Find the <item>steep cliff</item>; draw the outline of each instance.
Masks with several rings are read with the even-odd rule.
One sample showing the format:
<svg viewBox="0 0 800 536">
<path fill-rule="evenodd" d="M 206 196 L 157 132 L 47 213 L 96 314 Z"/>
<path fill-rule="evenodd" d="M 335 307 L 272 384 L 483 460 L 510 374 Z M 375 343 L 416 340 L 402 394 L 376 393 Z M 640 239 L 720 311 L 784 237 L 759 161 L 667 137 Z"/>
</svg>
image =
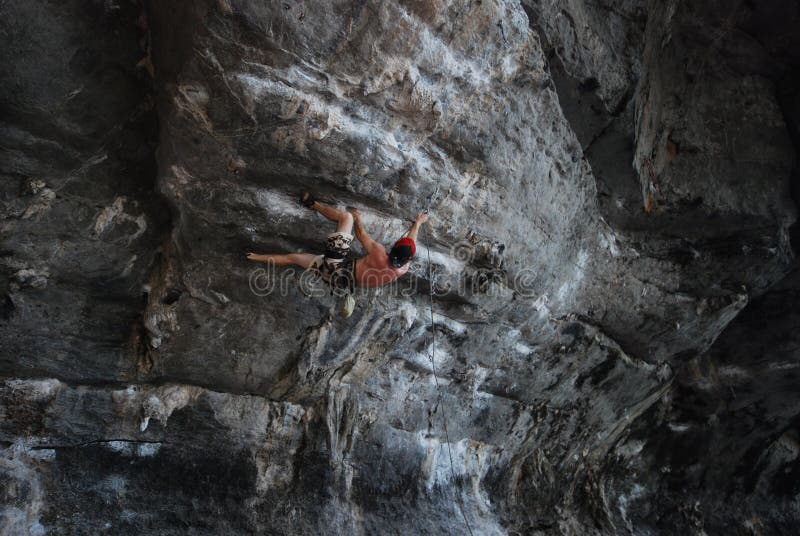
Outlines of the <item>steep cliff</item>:
<svg viewBox="0 0 800 536">
<path fill-rule="evenodd" d="M 800 11 L 794 2 L 496 1 L 333 1 L 175 0 L 149 3 L 70 0 L 58 3 L 0 3 L 1 76 L 0 371 L 2 528 L 8 533 L 273 534 L 443 534 L 781 533 L 800 523 L 798 349 L 797 203 L 800 102 Z M 292 268 L 269 270 L 241 258 L 244 251 L 320 253 L 331 223 L 296 202 L 304 189 L 335 205 L 359 207 L 371 235 L 389 245 L 421 210 L 432 207 L 411 274 L 395 286 L 357 292 L 355 314 L 342 318 L 339 301 Z"/>
</svg>

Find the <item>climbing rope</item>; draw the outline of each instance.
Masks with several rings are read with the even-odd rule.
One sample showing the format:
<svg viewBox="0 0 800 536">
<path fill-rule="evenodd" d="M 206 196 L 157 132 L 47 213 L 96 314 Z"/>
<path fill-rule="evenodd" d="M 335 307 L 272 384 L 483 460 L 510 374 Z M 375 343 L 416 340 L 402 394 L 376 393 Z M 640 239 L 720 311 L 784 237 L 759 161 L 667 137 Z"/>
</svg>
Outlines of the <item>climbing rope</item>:
<svg viewBox="0 0 800 536">
<path fill-rule="evenodd" d="M 433 310 L 433 297 L 435 289 L 435 283 L 433 267 L 430 255 L 430 248 L 426 247 L 429 272 L 430 291 L 429 292 L 429 307 L 431 327 L 431 350 L 429 356 L 438 397 L 437 405 L 441 408 L 444 433 L 449 458 L 451 478 L 454 484 L 456 483 L 456 478 L 447 422 L 447 418 L 445 404 L 436 369 L 435 360 L 436 328 Z M 473 536 L 473 532 L 467 517 L 462 503 L 461 496 L 457 494 L 456 499 L 457 504 L 463 518 L 469 534 Z M 428 197 L 428 202 L 424 211 L 426 214 L 430 212 L 430 208 L 434 197 L 438 191 L 438 186 L 432 195 Z"/>
</svg>

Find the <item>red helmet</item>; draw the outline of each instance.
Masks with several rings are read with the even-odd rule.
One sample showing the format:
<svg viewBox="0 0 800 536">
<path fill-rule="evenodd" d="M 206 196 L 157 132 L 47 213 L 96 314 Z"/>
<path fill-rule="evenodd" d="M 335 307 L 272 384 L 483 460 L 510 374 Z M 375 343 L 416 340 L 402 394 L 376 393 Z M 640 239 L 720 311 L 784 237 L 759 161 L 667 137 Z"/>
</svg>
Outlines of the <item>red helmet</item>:
<svg viewBox="0 0 800 536">
<path fill-rule="evenodd" d="M 392 248 L 389 254 L 391 263 L 396 267 L 401 267 L 407 263 L 416 253 L 416 248 L 414 240 L 408 237 L 404 237 L 397 241 Z"/>
</svg>

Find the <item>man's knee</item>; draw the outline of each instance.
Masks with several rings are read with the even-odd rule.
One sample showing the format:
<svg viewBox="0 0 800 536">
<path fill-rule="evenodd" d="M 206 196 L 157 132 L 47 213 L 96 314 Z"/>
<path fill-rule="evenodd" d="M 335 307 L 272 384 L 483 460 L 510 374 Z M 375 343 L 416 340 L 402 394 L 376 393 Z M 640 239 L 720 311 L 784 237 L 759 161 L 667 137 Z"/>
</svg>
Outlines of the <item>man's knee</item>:
<svg viewBox="0 0 800 536">
<path fill-rule="evenodd" d="M 354 221 L 353 217 L 351 213 L 343 210 L 338 219 L 337 231 L 351 233 L 353 227 Z"/>
<path fill-rule="evenodd" d="M 338 221 L 340 224 L 347 225 L 352 225 L 353 223 L 353 218 L 352 214 L 348 211 L 342 211 L 339 217 Z"/>
</svg>

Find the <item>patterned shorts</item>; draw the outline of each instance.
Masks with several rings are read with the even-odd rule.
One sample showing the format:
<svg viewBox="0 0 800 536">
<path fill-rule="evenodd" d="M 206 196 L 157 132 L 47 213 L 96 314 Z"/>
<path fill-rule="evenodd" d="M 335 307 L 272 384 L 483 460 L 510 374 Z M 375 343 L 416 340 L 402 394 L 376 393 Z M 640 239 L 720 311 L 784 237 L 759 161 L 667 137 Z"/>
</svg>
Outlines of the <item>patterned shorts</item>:
<svg viewBox="0 0 800 536">
<path fill-rule="evenodd" d="M 350 246 L 354 237 L 351 233 L 335 232 L 328 235 L 327 240 L 325 254 L 316 257 L 312 262 L 309 269 L 317 271 L 322 278 L 334 288 L 343 290 L 347 289 L 352 290 L 354 283 L 354 274 L 355 262 L 350 256 Z"/>
</svg>

